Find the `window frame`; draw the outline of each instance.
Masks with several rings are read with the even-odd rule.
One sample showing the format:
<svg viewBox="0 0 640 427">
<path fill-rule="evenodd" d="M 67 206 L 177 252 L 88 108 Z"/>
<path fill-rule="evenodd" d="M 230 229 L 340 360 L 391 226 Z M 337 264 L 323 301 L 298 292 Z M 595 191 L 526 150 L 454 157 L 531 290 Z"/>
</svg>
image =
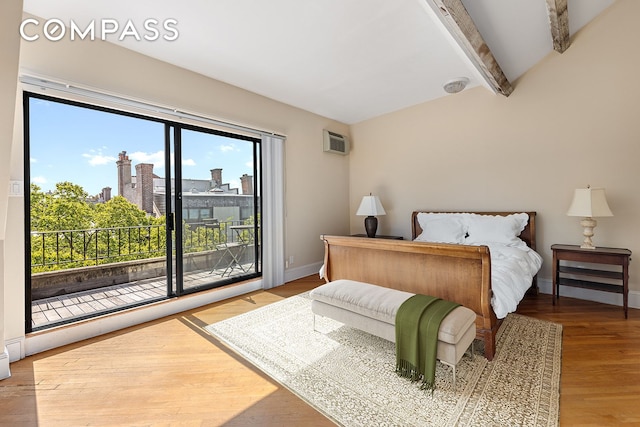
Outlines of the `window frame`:
<svg viewBox="0 0 640 427">
<path fill-rule="evenodd" d="M 31 142 L 29 129 L 30 121 L 29 100 L 37 99 L 69 105 L 159 123 L 177 132 L 184 129 L 253 142 L 253 168 L 254 186 L 256 190 L 261 189 L 263 184 L 262 170 L 262 160 L 261 139 L 233 128 L 233 132 L 221 130 L 222 125 L 214 126 L 205 122 L 195 124 L 193 119 L 182 121 L 176 120 L 165 114 L 154 115 L 110 105 L 109 102 L 99 102 L 93 103 L 91 98 L 80 96 L 73 96 L 53 90 L 54 95 L 23 89 L 23 147 L 25 183 L 24 214 L 25 238 L 24 252 L 25 266 L 25 333 L 46 329 L 64 324 L 74 323 L 89 318 L 149 304 L 161 300 L 190 294 L 263 276 L 262 268 L 257 268 L 254 274 L 244 275 L 203 286 L 186 289 L 181 285 L 182 277 L 174 285 L 175 293 L 172 289 L 168 278 L 167 294 L 157 299 L 143 301 L 139 304 L 132 304 L 98 314 L 74 317 L 67 321 L 54 322 L 43 327 L 33 328 L 32 323 L 31 242 L 31 211 L 29 191 L 31 184 L 31 168 L 30 164 Z M 167 277 L 179 272 L 180 268 L 173 269 L 172 260 L 172 251 L 169 226 L 170 218 L 167 214 L 167 258 L 166 273 Z M 254 218 L 260 218 L 256 223 L 256 227 L 262 228 L 263 204 L 262 191 L 254 191 Z M 183 206 L 174 206 L 172 214 L 176 222 L 182 219 Z M 167 161 L 167 185 L 170 185 L 171 173 L 176 172 L 176 183 L 179 173 Z M 255 244 L 255 264 L 262 266 L 262 253 Z M 169 132 L 165 131 L 165 153 L 168 161 L 170 155 L 168 138 Z M 182 264 L 175 258 L 175 266 Z M 176 240 L 180 233 L 177 229 L 172 231 L 176 231 Z M 258 244 L 263 247 L 263 241 Z"/>
</svg>

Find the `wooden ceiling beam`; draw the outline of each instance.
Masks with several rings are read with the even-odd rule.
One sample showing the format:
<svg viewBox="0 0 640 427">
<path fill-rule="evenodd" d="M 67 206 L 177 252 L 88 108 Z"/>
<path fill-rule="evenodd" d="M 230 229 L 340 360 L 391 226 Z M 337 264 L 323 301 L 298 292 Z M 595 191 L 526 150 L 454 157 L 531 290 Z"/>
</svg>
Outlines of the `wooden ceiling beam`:
<svg viewBox="0 0 640 427">
<path fill-rule="evenodd" d="M 488 46 L 482 37 L 466 9 L 460 0 L 432 0 L 435 5 L 439 10 L 443 23 L 494 91 L 508 97 L 513 92 L 513 87 L 504 74 Z"/>
<path fill-rule="evenodd" d="M 570 42 L 567 0 L 546 0 L 546 5 L 547 7 L 554 50 L 562 54 L 569 46 Z"/>
</svg>

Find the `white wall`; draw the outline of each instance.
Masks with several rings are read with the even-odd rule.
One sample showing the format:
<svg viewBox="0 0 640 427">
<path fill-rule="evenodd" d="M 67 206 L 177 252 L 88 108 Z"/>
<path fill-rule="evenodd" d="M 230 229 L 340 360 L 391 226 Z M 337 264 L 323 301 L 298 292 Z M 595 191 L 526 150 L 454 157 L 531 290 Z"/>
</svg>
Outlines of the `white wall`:
<svg viewBox="0 0 640 427">
<path fill-rule="evenodd" d="M 10 239 L 7 235 L 7 226 L 11 223 L 6 219 L 10 213 L 10 200 L 8 195 L 9 181 L 12 176 L 10 172 L 14 123 L 15 97 L 19 54 L 19 37 L 17 31 L 22 9 L 22 0 L 9 0 L 4 2 L 0 16 L 0 91 L 0 153 L 0 306 L 4 308 L 0 317 L 0 379 L 10 376 L 9 365 L 9 353 L 5 345 L 6 327 L 8 320 L 5 315 L 5 303 L 11 300 L 5 289 L 5 284 L 8 280 L 7 273 L 10 265 L 4 256 L 18 249 L 11 246 Z"/>
<path fill-rule="evenodd" d="M 362 231 L 362 218 L 353 216 L 362 195 L 372 192 L 380 196 L 388 215 L 380 218 L 380 233 L 410 236 L 410 215 L 413 210 L 484 210 L 503 211 L 518 210 L 537 211 L 538 247 L 545 261 L 540 277 L 549 282 L 551 275 L 551 245 L 555 243 L 580 244 L 583 239 L 579 219 L 565 216 L 575 188 L 604 187 L 614 217 L 598 219 L 594 240 L 596 246 L 624 247 L 640 254 L 640 196 L 637 186 L 640 181 L 640 80 L 636 77 L 640 64 L 640 51 L 637 46 L 640 34 L 637 18 L 640 14 L 640 2 L 620 0 L 575 35 L 569 49 L 563 54 L 553 53 L 515 82 L 515 91 L 507 98 L 493 94 L 482 88 L 476 88 L 351 126 L 354 149 L 350 157 L 351 213 L 351 231 Z M 630 285 L 637 302 L 640 289 L 640 263 L 631 262 Z"/>
</svg>

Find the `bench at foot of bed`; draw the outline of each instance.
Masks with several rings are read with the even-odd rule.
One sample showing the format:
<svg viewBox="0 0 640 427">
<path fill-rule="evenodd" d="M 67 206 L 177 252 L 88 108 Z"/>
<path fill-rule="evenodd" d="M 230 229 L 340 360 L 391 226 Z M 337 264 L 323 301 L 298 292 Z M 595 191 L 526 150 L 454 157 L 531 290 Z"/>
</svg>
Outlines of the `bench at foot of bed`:
<svg viewBox="0 0 640 427">
<path fill-rule="evenodd" d="M 395 342 L 395 316 L 400 305 L 414 294 L 357 281 L 341 279 L 320 286 L 309 292 L 312 300 L 312 310 L 314 314 L 331 318 L 340 322 L 390 341 Z M 438 334 L 437 351 L 437 359 L 453 368 L 453 379 L 455 384 L 455 368 L 464 354 L 472 346 L 476 333 L 475 321 L 477 316 L 473 311 L 463 306 L 458 306 L 442 320 Z"/>
</svg>

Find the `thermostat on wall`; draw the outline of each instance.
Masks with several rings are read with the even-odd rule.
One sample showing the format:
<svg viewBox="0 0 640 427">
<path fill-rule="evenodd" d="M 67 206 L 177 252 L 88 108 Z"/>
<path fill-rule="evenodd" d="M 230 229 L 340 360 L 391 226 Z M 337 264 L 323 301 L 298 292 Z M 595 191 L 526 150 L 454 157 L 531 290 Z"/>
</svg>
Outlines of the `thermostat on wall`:
<svg viewBox="0 0 640 427">
<path fill-rule="evenodd" d="M 9 182 L 9 196 L 18 197 L 24 196 L 23 195 L 24 181 L 18 181 L 12 180 L 10 181 Z"/>
</svg>

